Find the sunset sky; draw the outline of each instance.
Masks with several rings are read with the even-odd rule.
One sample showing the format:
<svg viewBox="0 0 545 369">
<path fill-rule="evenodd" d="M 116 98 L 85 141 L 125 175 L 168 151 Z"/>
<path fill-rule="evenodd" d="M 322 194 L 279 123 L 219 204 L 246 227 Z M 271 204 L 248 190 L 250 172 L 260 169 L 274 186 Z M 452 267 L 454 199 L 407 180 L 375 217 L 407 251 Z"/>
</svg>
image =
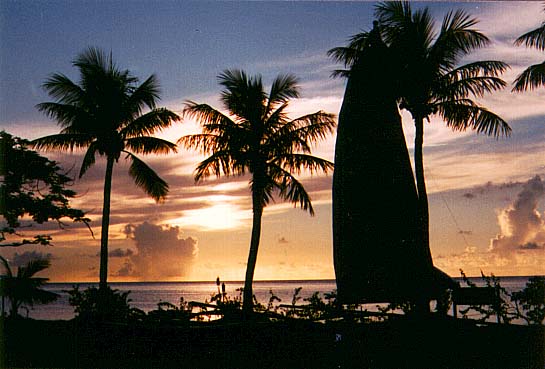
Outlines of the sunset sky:
<svg viewBox="0 0 545 369">
<path fill-rule="evenodd" d="M 16 136 L 32 139 L 60 131 L 55 123 L 36 110 L 35 105 L 50 99 L 40 86 L 51 73 L 60 72 L 77 81 L 78 75 L 70 61 L 91 45 L 112 53 L 116 62 L 143 80 L 155 72 L 162 88 L 160 105 L 181 113 L 185 99 L 208 103 L 220 109 L 217 74 L 232 67 L 262 74 L 266 86 L 278 73 L 292 73 L 300 78 L 302 97 L 291 104 L 292 117 L 321 110 L 338 115 L 346 81 L 329 77 L 337 66 L 325 54 L 332 47 L 345 45 L 349 36 L 372 27 L 374 2 L 197 2 L 120 0 L 102 1 L 0 1 L 0 128 Z M 519 94 L 510 93 L 510 87 L 480 102 L 507 120 L 513 130 L 512 137 L 495 139 L 470 132 L 453 134 L 438 118 L 425 125 L 425 166 L 430 197 L 431 247 L 435 265 L 455 277 L 461 267 L 468 275 L 478 275 L 481 271 L 498 275 L 545 275 L 545 89 Z M 132 183 L 123 158 L 114 169 L 110 239 L 110 281 L 183 280 L 243 280 L 251 232 L 251 207 L 247 177 L 211 179 L 195 185 L 192 172 L 202 157 L 180 148 L 178 155 L 142 157 L 171 185 L 167 201 L 157 205 Z M 311 279 L 334 278 L 331 225 L 331 176 L 301 176 L 314 201 L 315 218 L 289 204 L 278 202 L 265 208 L 261 243 L 255 279 Z M 95 239 L 84 226 L 70 224 L 65 230 L 51 224 L 24 229 L 26 236 L 46 230 L 53 235 L 53 247 L 2 248 L 0 253 L 17 266 L 36 254 L 51 255 L 52 266 L 46 274 L 54 281 L 98 281 L 100 230 L 104 160 L 100 161 L 72 186 L 79 193 L 72 205 L 89 213 Z M 428 2 L 413 3 L 413 7 L 428 6 L 439 23 L 448 10 L 462 8 L 481 20 L 477 27 L 493 40 L 491 45 L 465 60 L 503 60 L 512 66 L 502 77 L 510 84 L 525 67 L 544 61 L 543 52 L 512 45 L 519 35 L 540 25 L 545 19 L 542 2 Z M 158 135 L 174 142 L 183 135 L 200 132 L 197 123 L 187 119 Z M 76 173 L 81 163 L 81 152 L 70 154 L 42 153 Z M 313 150 L 315 155 L 334 160 L 334 135 Z M 402 113 L 406 140 L 412 155 L 414 128 L 409 115 Z"/>
</svg>

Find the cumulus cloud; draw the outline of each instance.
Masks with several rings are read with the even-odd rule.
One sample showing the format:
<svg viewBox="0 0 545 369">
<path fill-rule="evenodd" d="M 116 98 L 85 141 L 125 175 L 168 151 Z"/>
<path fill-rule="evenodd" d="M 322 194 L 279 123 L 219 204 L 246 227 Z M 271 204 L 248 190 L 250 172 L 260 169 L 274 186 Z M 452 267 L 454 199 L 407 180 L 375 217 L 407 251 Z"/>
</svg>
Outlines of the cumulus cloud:
<svg viewBox="0 0 545 369">
<path fill-rule="evenodd" d="M 539 201 L 545 197 L 545 184 L 539 176 L 535 176 L 524 184 L 522 189 L 518 194 L 514 202 L 498 214 L 498 224 L 500 227 L 500 233 L 490 241 L 490 251 L 505 254 L 512 253 L 518 250 L 537 250 L 542 249 L 545 242 L 545 219 L 538 209 Z"/>
<path fill-rule="evenodd" d="M 117 272 L 116 276 L 129 276 L 136 277 L 142 280 L 166 280 L 176 277 L 182 277 L 188 274 L 189 270 L 194 259 L 198 252 L 197 240 L 191 237 L 183 238 L 180 237 L 181 231 L 178 227 L 156 225 L 146 222 L 139 225 L 134 225 L 130 224 L 125 227 L 125 233 L 129 238 L 133 239 L 136 247 L 136 252 L 128 253 L 129 249 L 125 251 L 127 258 L 125 263 Z"/>
</svg>

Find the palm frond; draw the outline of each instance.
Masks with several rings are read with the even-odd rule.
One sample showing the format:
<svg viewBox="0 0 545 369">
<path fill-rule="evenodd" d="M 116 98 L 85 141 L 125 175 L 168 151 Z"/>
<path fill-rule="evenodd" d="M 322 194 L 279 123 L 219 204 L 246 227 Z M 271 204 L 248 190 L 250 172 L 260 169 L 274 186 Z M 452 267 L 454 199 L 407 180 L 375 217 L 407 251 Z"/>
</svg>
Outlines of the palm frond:
<svg viewBox="0 0 545 369">
<path fill-rule="evenodd" d="M 440 87 L 437 88 L 436 94 L 439 99 L 459 99 L 471 96 L 481 97 L 488 93 L 495 91 L 500 90 L 506 86 L 506 82 L 499 77 L 487 76 L 462 76 L 454 74 L 445 76 L 440 81 Z"/>
<path fill-rule="evenodd" d="M 44 82 L 42 86 L 47 92 L 51 96 L 59 103 L 71 105 L 72 104 L 78 104 L 85 99 L 85 91 L 79 86 L 73 82 L 66 76 L 63 74 L 58 73 L 52 75 Z"/>
<path fill-rule="evenodd" d="M 293 74 L 287 74 L 285 75 L 280 75 L 275 78 L 272 84 L 270 92 L 268 98 L 268 107 L 267 111 L 274 106 L 279 103 L 284 103 L 290 99 L 294 98 L 298 98 L 300 96 L 299 87 L 298 85 L 299 81 Z"/>
<path fill-rule="evenodd" d="M 2 263 L 6 272 L 6 276 L 12 279 L 13 275 L 10 265 L 9 267 L 9 262 L 4 257 L 0 255 L 0 260 Z"/>
<path fill-rule="evenodd" d="M 202 123 L 204 128 L 205 128 L 205 132 L 212 133 L 217 131 L 213 127 L 218 127 L 217 129 L 222 129 L 219 127 L 227 126 L 236 126 L 236 123 L 232 121 L 229 117 L 207 104 L 199 104 L 192 101 L 188 101 L 185 103 L 185 107 L 183 111 L 183 117 L 195 118 Z"/>
<path fill-rule="evenodd" d="M 176 145 L 166 140 L 154 137 L 146 136 L 142 136 L 140 137 L 135 137 L 126 139 L 125 146 L 135 153 L 140 154 L 168 154 L 172 152 L 177 152 Z"/>
<path fill-rule="evenodd" d="M 275 109 L 269 112 L 269 115 L 265 119 L 264 125 L 265 127 L 264 135 L 267 136 L 272 132 L 276 131 L 280 127 L 284 125 L 287 121 L 287 115 L 285 112 L 289 104 L 288 102 L 284 102 L 283 104 L 279 106 Z"/>
<path fill-rule="evenodd" d="M 146 164 L 132 153 L 126 152 L 128 156 L 131 160 L 131 164 L 129 169 L 129 173 L 134 180 L 136 185 L 141 188 L 158 203 L 167 197 L 169 187 L 167 183 L 162 179 Z"/>
<path fill-rule="evenodd" d="M 50 150 L 72 151 L 75 149 L 80 149 L 84 148 L 88 146 L 92 143 L 94 139 L 92 136 L 85 134 L 79 134 L 75 133 L 71 134 L 67 133 L 62 133 L 60 134 L 50 135 L 36 139 L 30 142 L 31 146 L 39 150 L 52 151 Z"/>
<path fill-rule="evenodd" d="M 320 111 L 314 113 L 308 114 L 297 118 L 293 120 L 288 124 L 277 132 L 277 137 L 284 136 L 291 138 L 296 136 L 308 143 L 314 143 L 325 138 L 330 134 L 334 132 L 336 125 L 336 116 L 333 114 Z"/>
<path fill-rule="evenodd" d="M 348 46 L 349 47 L 336 47 L 331 49 L 327 51 L 327 56 L 332 58 L 336 62 L 343 63 L 345 67 L 349 68 L 354 65 L 357 59 L 359 54 L 359 50 Z"/>
<path fill-rule="evenodd" d="M 476 49 L 486 46 L 491 41 L 484 34 L 477 30 L 470 28 L 478 23 L 477 19 L 470 17 L 464 10 L 456 10 L 458 11 L 448 13 L 444 18 L 440 33 L 437 39 L 430 50 L 430 59 L 438 66 L 445 70 L 449 70 L 453 68 L 461 57 Z"/>
<path fill-rule="evenodd" d="M 506 63 L 501 61 L 489 60 L 482 61 L 478 61 L 466 64 L 458 67 L 448 72 L 445 76 L 453 76 L 453 78 L 460 79 L 473 77 L 478 76 L 489 76 L 496 77 L 504 73 L 510 66 Z"/>
<path fill-rule="evenodd" d="M 349 78 L 350 74 L 350 70 L 346 70 L 336 69 L 338 70 L 333 70 L 330 75 L 331 78 Z"/>
<path fill-rule="evenodd" d="M 165 108 L 156 108 L 140 116 L 125 126 L 121 131 L 121 135 L 128 138 L 133 137 L 148 136 L 171 126 L 173 122 L 178 121 L 182 118 L 177 114 Z"/>
<path fill-rule="evenodd" d="M 51 264 L 49 259 L 45 258 L 38 258 L 31 260 L 24 266 L 19 267 L 17 273 L 17 278 L 27 279 L 32 277 L 39 272 L 44 270 L 48 268 Z"/>
<path fill-rule="evenodd" d="M 84 156 L 80 170 L 79 174 L 79 178 L 83 178 L 82 177 L 91 166 L 94 165 L 96 152 L 98 149 L 98 143 L 95 141 L 90 144 Z"/>
<path fill-rule="evenodd" d="M 464 131 L 470 128 L 478 133 L 482 133 L 497 138 L 501 136 L 509 136 L 511 132 L 511 128 L 506 121 L 497 115 L 482 107 L 478 106 L 469 100 L 461 100 L 457 101 L 451 101 L 443 102 L 437 105 L 438 112 L 446 122 L 447 126 L 456 131 Z"/>
<path fill-rule="evenodd" d="M 523 44 L 528 47 L 532 47 L 536 48 L 540 50 L 545 50 L 545 22 L 541 26 L 522 35 L 515 40 L 515 45 L 521 45 Z"/>
<path fill-rule="evenodd" d="M 114 66 L 112 57 L 110 52 L 109 58 L 105 53 L 105 52 L 95 47 L 90 47 L 86 49 L 86 50 L 79 54 L 73 62 L 73 65 L 79 68 L 98 68 L 104 71 L 112 70 Z"/>
<path fill-rule="evenodd" d="M 330 49 L 327 53 L 327 55 L 336 61 L 343 63 L 346 69 L 340 70 L 334 70 L 331 74 L 331 78 L 348 78 L 351 68 L 353 67 L 365 48 L 369 43 L 369 32 L 362 32 L 352 36 L 347 47 L 338 47 Z"/>
<path fill-rule="evenodd" d="M 312 144 L 324 139 L 327 135 L 333 132 L 336 125 L 335 115 L 320 111 L 314 113 L 299 117 L 289 122 L 285 123 L 266 138 L 264 145 L 273 155 L 276 155 L 300 151 L 304 153 L 310 153 Z"/>
<path fill-rule="evenodd" d="M 257 75 L 253 77 L 249 77 L 244 71 L 234 69 L 224 71 L 218 77 L 219 83 L 226 88 L 221 92 L 221 100 L 230 113 L 249 122 L 254 122 L 258 121 L 263 117 L 266 108 L 265 103 L 267 97 L 264 91 L 261 76 Z"/>
<path fill-rule="evenodd" d="M 225 146 L 222 141 L 223 141 L 223 137 L 218 135 L 210 134 L 196 134 L 194 135 L 190 135 L 184 136 L 178 139 L 177 144 L 182 146 L 188 149 L 194 149 L 199 151 L 203 154 L 210 154 L 218 150 L 220 146 Z"/>
<path fill-rule="evenodd" d="M 528 90 L 532 90 L 545 85 L 545 61 L 544 63 L 532 65 L 526 69 L 515 79 L 514 84 L 512 91 L 516 92 L 520 92 Z"/>
<path fill-rule="evenodd" d="M 277 178 L 276 183 L 279 190 L 279 194 L 281 198 L 301 207 L 304 211 L 308 211 L 311 216 L 315 215 L 310 196 L 305 189 L 301 182 L 300 182 L 289 172 L 278 166 L 272 166 L 271 171 L 274 177 Z"/>
<path fill-rule="evenodd" d="M 56 103 L 54 102 L 44 102 L 36 105 L 36 108 L 50 118 L 54 119 L 62 127 L 72 127 L 74 128 L 87 126 L 91 121 L 92 119 L 86 111 L 77 105 Z"/>
<path fill-rule="evenodd" d="M 230 150 L 216 150 L 213 154 L 198 164 L 195 173 L 195 181 L 197 182 L 212 175 L 218 177 L 222 174 L 226 176 L 237 175 L 243 175 L 246 170 L 246 164 L 242 161 L 235 161 Z"/>
<path fill-rule="evenodd" d="M 303 170 L 308 170 L 312 174 L 322 172 L 326 174 L 334 169 L 334 164 L 330 161 L 307 154 L 295 153 L 288 154 L 279 155 L 274 158 L 273 163 L 290 172 L 299 174 Z"/>
<path fill-rule="evenodd" d="M 407 1 L 385 1 L 378 3 L 375 7 L 375 15 L 381 26 L 382 34 L 386 43 L 390 44 L 396 40 L 402 32 L 403 34 L 412 23 L 412 11 L 410 3 Z"/>
<path fill-rule="evenodd" d="M 145 107 L 152 109 L 156 109 L 156 101 L 159 99 L 160 91 L 158 80 L 156 76 L 153 74 L 149 77 L 132 92 L 126 103 L 126 110 L 136 116 L 140 115 Z"/>
</svg>

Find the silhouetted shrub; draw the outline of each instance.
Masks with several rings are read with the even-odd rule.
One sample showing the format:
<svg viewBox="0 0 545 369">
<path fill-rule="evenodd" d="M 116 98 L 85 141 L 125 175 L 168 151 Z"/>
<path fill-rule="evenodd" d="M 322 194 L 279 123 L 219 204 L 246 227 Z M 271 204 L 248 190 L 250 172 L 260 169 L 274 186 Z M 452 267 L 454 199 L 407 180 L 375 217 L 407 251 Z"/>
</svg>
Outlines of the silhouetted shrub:
<svg viewBox="0 0 545 369">
<path fill-rule="evenodd" d="M 517 316 L 523 319 L 529 324 L 542 324 L 545 319 L 545 277 L 540 277 L 536 276 L 530 278 L 523 290 L 512 294 L 511 299 L 514 303 L 517 312 Z"/>
<path fill-rule="evenodd" d="M 131 307 L 129 297 L 130 291 L 122 292 L 118 290 L 112 289 L 108 286 L 106 289 L 102 290 L 96 287 L 90 287 L 80 292 L 78 284 L 72 290 L 66 291 L 69 295 L 69 304 L 74 307 L 74 311 L 77 319 L 86 320 L 129 321 L 141 318 L 145 313 L 138 309 Z"/>
<path fill-rule="evenodd" d="M 185 301 L 183 297 L 181 297 L 179 307 L 169 302 L 162 301 L 157 304 L 157 309 L 148 312 L 147 315 L 146 320 L 156 321 L 161 322 L 167 322 L 188 323 L 191 317 L 191 313 L 192 309 L 189 304 L 189 303 Z"/>
</svg>

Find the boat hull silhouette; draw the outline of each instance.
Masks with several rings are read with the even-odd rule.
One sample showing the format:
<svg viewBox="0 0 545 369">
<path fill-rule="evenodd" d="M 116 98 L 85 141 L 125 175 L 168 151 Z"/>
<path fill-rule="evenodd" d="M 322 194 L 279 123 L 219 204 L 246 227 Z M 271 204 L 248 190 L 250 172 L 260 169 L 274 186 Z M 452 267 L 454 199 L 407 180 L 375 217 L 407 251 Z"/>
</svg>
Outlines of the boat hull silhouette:
<svg viewBox="0 0 545 369">
<path fill-rule="evenodd" d="M 429 289 L 432 268 L 419 243 L 419 232 L 417 212 L 417 191 L 396 100 L 395 81 L 389 62 L 391 55 L 378 34 L 361 53 L 360 58 L 351 69 L 339 117 L 335 155 L 335 169 L 333 177 L 333 229 L 334 261 L 338 299 L 343 303 L 385 302 L 415 300 Z"/>
</svg>

